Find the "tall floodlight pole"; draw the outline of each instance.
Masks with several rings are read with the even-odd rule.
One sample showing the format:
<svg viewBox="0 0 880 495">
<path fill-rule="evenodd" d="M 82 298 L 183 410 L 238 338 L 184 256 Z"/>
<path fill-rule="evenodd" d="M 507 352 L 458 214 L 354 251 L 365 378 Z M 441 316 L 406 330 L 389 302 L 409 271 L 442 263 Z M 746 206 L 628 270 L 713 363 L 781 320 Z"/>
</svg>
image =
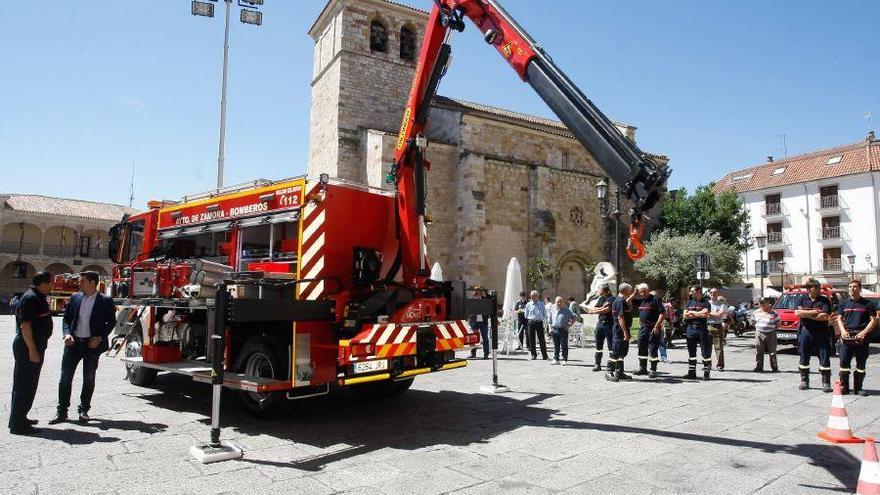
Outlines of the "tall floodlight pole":
<svg viewBox="0 0 880 495">
<path fill-rule="evenodd" d="M 225 133 L 227 94 L 228 62 L 230 25 L 232 0 L 223 0 L 226 5 L 222 73 L 220 125 L 217 176 L 217 190 L 221 189 L 223 185 L 225 158 Z M 238 0 L 238 6 L 242 8 L 240 18 L 240 22 L 258 26 L 262 24 L 262 13 L 256 10 L 249 10 L 263 5 L 263 0 Z M 214 17 L 214 4 L 202 1 L 192 0 L 192 14 L 201 16 Z M 218 0 L 210 0 L 214 3 Z"/>
</svg>

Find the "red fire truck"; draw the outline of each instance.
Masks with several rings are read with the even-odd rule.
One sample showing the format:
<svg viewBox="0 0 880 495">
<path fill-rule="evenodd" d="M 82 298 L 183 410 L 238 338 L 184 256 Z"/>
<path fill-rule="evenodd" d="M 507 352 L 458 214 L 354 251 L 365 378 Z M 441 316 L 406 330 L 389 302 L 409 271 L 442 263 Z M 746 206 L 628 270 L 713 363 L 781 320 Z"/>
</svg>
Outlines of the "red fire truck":
<svg viewBox="0 0 880 495">
<path fill-rule="evenodd" d="M 50 310 L 54 315 L 59 315 L 63 313 L 71 295 L 79 291 L 79 275 L 74 273 L 66 273 L 64 274 L 58 274 L 53 277 L 52 286 L 48 299 Z"/>
<path fill-rule="evenodd" d="M 537 92 L 620 187 L 631 213 L 630 257 L 641 256 L 642 215 L 656 204 L 669 172 L 622 135 L 608 118 L 566 77 L 528 34 L 493 0 L 437 0 L 431 12 L 397 142 L 395 159 L 387 179 L 391 192 L 326 177 L 262 181 L 188 197 L 174 203 L 151 203 L 147 211 L 125 218 L 111 230 L 110 254 L 116 263 L 112 290 L 121 308 L 115 348 L 124 350 L 129 379 L 136 384 L 147 384 L 161 371 L 191 375 L 195 380 L 211 382 L 212 362 L 219 385 L 239 390 L 246 406 L 257 414 L 271 411 L 293 399 L 326 393 L 334 383 L 368 395 L 393 395 L 408 389 L 415 376 L 458 368 L 467 365 L 455 352 L 478 343 L 480 336 L 465 323 L 470 314 L 490 315 L 492 327 L 497 329 L 497 300 L 493 293 L 487 298 L 467 298 L 465 282 L 430 281 L 425 236 L 426 178 L 430 165 L 425 158 L 428 111 L 450 57 L 449 30 L 463 31 L 466 17 L 478 27 L 484 37 Z"/>
<path fill-rule="evenodd" d="M 53 277 L 52 286 L 48 299 L 51 312 L 55 315 L 63 314 L 71 295 L 79 291 L 79 281 L 80 277 L 78 273 L 66 273 L 64 274 L 58 274 Z M 106 286 L 106 277 L 102 277 L 99 282 L 98 287 L 98 291 L 104 293 Z"/>
</svg>

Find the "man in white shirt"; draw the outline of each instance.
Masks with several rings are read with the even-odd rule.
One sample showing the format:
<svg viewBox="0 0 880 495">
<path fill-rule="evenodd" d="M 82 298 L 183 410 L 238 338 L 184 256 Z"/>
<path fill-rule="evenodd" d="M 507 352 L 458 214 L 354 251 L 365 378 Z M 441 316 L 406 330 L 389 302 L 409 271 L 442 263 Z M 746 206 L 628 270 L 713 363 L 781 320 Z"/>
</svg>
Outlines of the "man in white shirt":
<svg viewBox="0 0 880 495">
<path fill-rule="evenodd" d="M 708 321 L 709 333 L 713 341 L 717 362 L 717 369 L 722 372 L 725 366 L 723 347 L 726 340 L 726 329 L 724 325 L 728 313 L 726 301 L 721 296 L 718 287 L 713 287 L 710 291 L 710 311 Z"/>
</svg>

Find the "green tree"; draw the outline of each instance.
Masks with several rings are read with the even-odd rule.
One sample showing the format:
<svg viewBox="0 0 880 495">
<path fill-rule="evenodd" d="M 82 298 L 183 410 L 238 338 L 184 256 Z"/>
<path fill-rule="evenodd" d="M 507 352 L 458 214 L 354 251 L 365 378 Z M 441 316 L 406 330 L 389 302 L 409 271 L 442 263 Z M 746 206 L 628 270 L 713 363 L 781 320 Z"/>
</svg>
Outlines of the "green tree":
<svg viewBox="0 0 880 495">
<path fill-rule="evenodd" d="M 559 272 L 551 262 L 541 257 L 534 257 L 531 261 L 527 269 L 527 276 L 530 288 L 537 290 L 542 293 L 554 283 L 559 278 Z"/>
<path fill-rule="evenodd" d="M 694 258 L 697 253 L 704 252 L 710 256 L 710 284 L 727 284 L 737 279 L 741 266 L 741 261 L 738 248 L 726 242 L 717 233 L 711 233 L 676 235 L 668 231 L 662 231 L 652 237 L 646 246 L 646 255 L 635 263 L 634 268 L 650 279 L 665 283 L 667 288 L 675 292 L 696 281 Z"/>
<path fill-rule="evenodd" d="M 750 229 L 748 212 L 732 188 L 716 194 L 714 190 L 714 182 L 708 185 L 700 186 L 690 196 L 685 188 L 667 192 L 661 209 L 659 230 L 676 235 L 711 233 L 717 234 L 722 241 L 742 251 L 749 247 L 749 233 Z"/>
</svg>

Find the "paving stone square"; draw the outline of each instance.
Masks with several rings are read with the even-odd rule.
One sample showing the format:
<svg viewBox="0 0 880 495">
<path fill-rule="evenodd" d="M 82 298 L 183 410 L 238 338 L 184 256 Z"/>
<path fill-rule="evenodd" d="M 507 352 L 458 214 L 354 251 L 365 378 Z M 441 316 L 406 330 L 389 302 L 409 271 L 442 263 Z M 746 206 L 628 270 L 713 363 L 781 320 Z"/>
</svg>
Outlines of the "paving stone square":
<svg viewBox="0 0 880 495">
<path fill-rule="evenodd" d="M 753 339 L 730 337 L 726 350 L 727 370 L 714 373 L 710 382 L 679 380 L 686 369 L 686 352 L 682 345 L 670 350 L 671 364 L 661 363 L 659 380 L 637 377 L 630 382 L 610 383 L 591 370 L 593 348 L 572 348 L 570 366 L 554 366 L 519 355 L 501 356 L 498 362 L 500 381 L 512 391 L 493 395 L 479 391 L 491 381 L 491 361 L 475 360 L 463 369 L 419 377 L 409 392 L 395 399 L 359 402 L 343 391 L 296 403 L 292 413 L 275 420 L 254 419 L 231 392 L 223 393 L 222 437 L 244 447 L 244 459 L 202 465 L 190 456 L 189 448 L 209 438 L 210 387 L 180 376 L 160 375 L 152 387 L 136 387 L 125 381 L 122 363 L 102 356 L 90 424 L 47 425 L 55 410 L 62 344 L 57 329 L 48 349 L 32 417 L 40 421 L 41 435 L 19 437 L 0 430 L 0 494 L 128 494 L 151 493 L 204 494 L 296 493 L 311 494 L 485 493 L 762 494 L 853 493 L 858 479 L 862 446 L 832 446 L 815 437 L 826 425 L 831 396 L 818 390 L 798 391 L 797 356 L 791 349 L 779 353 L 781 373 L 753 373 Z M 844 398 L 856 435 L 880 435 L 880 396 Z M 6 423 L 11 386 L 13 321 L 0 315 L 0 361 L 6 369 L 0 376 L 0 410 Z M 869 359 L 867 389 L 880 395 L 880 358 Z M 74 405 L 81 382 L 78 376 L 74 383 Z M 631 354 L 626 364 L 631 372 L 637 360 Z"/>
</svg>

